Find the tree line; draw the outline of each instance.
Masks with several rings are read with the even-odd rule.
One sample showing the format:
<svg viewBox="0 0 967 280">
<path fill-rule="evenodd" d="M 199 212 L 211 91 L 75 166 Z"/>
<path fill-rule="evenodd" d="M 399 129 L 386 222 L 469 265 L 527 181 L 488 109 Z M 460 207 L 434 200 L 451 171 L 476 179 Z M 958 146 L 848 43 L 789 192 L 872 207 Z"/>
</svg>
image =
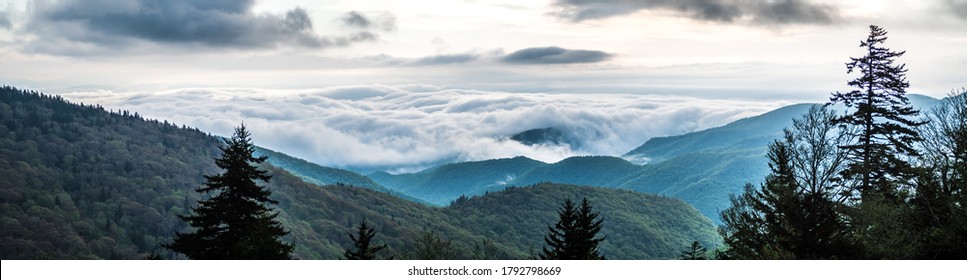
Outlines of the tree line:
<svg viewBox="0 0 967 280">
<path fill-rule="evenodd" d="M 925 113 L 913 109 L 905 93 L 909 85 L 905 75 L 908 69 L 894 61 L 904 54 L 883 46 L 888 34 L 883 28 L 873 25 L 868 36 L 860 45 L 866 55 L 851 59 L 846 65 L 849 73 L 856 73 L 857 77 L 849 81 L 850 91 L 833 93 L 829 104 L 814 107 L 786 130 L 783 138 L 776 140 L 768 147 L 770 173 L 760 187 L 747 185 L 743 193 L 731 197 L 732 206 L 721 213 L 724 224 L 720 229 L 726 246 L 715 255 L 727 259 L 967 259 L 967 166 L 967 89 L 955 92 Z M 846 107 L 843 112 L 835 112 L 834 106 Z"/>
</svg>

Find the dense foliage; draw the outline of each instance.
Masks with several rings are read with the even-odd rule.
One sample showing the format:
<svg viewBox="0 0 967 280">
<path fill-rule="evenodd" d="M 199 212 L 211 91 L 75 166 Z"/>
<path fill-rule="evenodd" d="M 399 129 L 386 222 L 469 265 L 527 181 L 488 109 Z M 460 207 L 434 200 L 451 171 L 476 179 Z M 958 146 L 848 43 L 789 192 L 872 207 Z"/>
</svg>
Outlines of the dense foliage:
<svg viewBox="0 0 967 280">
<path fill-rule="evenodd" d="M 0 207 L 0 258 L 52 258 L 56 259 L 81 258 L 139 259 L 153 252 L 160 253 L 159 244 L 187 225 L 175 216 L 186 213 L 199 197 L 192 189 L 202 184 L 203 175 L 215 173 L 218 168 L 209 160 L 217 155 L 218 139 L 196 130 L 156 121 L 145 121 L 137 115 L 126 112 L 106 112 L 101 107 L 70 104 L 57 97 L 3 87 L 0 91 Z"/>
<path fill-rule="evenodd" d="M 732 206 L 721 213 L 724 225 L 719 229 L 725 240 L 726 249 L 722 253 L 723 258 L 757 259 L 825 259 L 850 258 L 855 254 L 847 224 L 841 212 L 845 207 L 836 194 L 837 186 L 835 177 L 842 168 L 844 153 L 835 147 L 837 137 L 830 137 L 834 132 L 830 120 L 836 116 L 824 107 L 815 106 L 802 118 L 794 122 L 795 130 L 787 131 L 784 139 L 776 140 L 770 147 L 768 155 L 770 172 L 760 189 L 748 184 L 743 193 L 731 197 Z"/>
</svg>

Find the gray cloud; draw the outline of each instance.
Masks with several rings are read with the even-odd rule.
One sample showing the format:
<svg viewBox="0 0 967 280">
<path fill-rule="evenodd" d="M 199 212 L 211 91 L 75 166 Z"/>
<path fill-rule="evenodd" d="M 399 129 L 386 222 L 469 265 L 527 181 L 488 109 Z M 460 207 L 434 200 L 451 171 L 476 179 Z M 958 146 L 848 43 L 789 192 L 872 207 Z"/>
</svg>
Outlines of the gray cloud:
<svg viewBox="0 0 967 280">
<path fill-rule="evenodd" d="M 443 54 L 424 57 L 416 59 L 409 64 L 413 65 L 437 65 L 460 64 L 474 61 L 480 58 L 480 55 L 472 53 L 460 53 L 456 54 Z"/>
<path fill-rule="evenodd" d="M 87 1 L 68 0 L 50 3 L 40 2 L 34 4 L 27 30 L 36 34 L 38 39 L 28 45 L 28 49 L 41 52 L 56 53 L 84 53 L 77 48 L 99 49 L 122 49 L 148 42 L 166 45 L 190 45 L 220 48 L 262 48 L 295 47 L 316 48 L 334 46 L 343 46 L 356 42 L 371 41 L 378 38 L 375 34 L 367 32 L 338 37 L 324 37 L 314 33 L 313 24 L 306 11 L 298 7 L 281 14 L 257 14 L 252 11 L 254 0 L 233 0 L 199 1 L 181 0 L 161 1 L 157 0 Z"/>
<path fill-rule="evenodd" d="M 341 19 L 345 25 L 350 26 L 354 26 L 364 28 L 369 28 L 373 24 L 370 20 L 360 13 L 356 11 L 350 11 L 345 14 Z"/>
<path fill-rule="evenodd" d="M 967 1 L 961 0 L 946 0 L 944 2 L 947 9 L 956 16 L 961 19 L 967 20 Z"/>
<path fill-rule="evenodd" d="M 89 104 L 98 103 L 108 108 L 136 111 L 143 115 L 189 125 L 220 135 L 230 135 L 233 127 L 243 120 L 252 130 L 254 140 L 257 144 L 326 165 L 366 171 L 379 170 L 411 171 L 446 162 L 510 157 L 522 155 L 549 162 L 577 155 L 622 155 L 652 137 L 676 134 L 721 125 L 733 120 L 758 114 L 785 104 L 784 102 L 764 101 L 715 100 L 672 96 L 604 94 L 543 94 L 443 89 L 426 86 L 355 86 L 293 91 L 245 89 L 189 89 L 150 93 L 113 93 L 109 92 L 69 93 L 63 95 L 66 99 Z M 556 127 L 581 144 L 573 146 L 526 146 L 507 137 L 531 128 Z"/>
<path fill-rule="evenodd" d="M 355 11 L 351 11 L 344 14 L 340 19 L 344 25 L 354 27 L 365 29 L 374 28 L 386 31 L 394 31 L 396 28 L 396 18 L 392 13 L 384 12 L 375 16 L 368 16 L 362 13 Z"/>
<path fill-rule="evenodd" d="M 579 21 L 604 18 L 629 14 L 642 10 L 655 10 L 673 12 L 692 19 L 704 21 L 719 22 L 741 22 L 760 25 L 805 24 L 829 24 L 839 21 L 838 9 L 827 4 L 813 3 L 808 0 L 737 1 L 731 0 L 556 0 L 553 5 L 559 8 L 551 14 L 574 21 Z"/>
<path fill-rule="evenodd" d="M 0 28 L 3 28 L 8 29 L 12 27 L 12 24 L 6 11 L 0 11 Z"/>
<path fill-rule="evenodd" d="M 518 50 L 499 59 L 505 63 L 520 64 L 557 64 L 580 63 L 592 63 L 604 61 L 612 57 L 612 55 L 601 51 L 591 50 L 572 50 L 552 46 L 548 47 L 543 47 L 529 48 Z"/>
</svg>

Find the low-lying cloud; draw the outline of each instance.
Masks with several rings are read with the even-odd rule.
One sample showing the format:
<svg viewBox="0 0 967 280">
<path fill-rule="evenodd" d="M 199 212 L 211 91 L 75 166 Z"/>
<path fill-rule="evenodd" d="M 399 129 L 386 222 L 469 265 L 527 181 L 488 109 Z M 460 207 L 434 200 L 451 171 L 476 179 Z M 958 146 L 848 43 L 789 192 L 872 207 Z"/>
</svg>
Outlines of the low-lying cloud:
<svg viewBox="0 0 967 280">
<path fill-rule="evenodd" d="M 644 10 L 648 10 L 668 12 L 695 20 L 714 22 L 724 22 L 728 23 L 737 22 L 760 25 L 807 24 L 829 24 L 839 21 L 838 11 L 834 6 L 805 0 L 736 1 L 732 0 L 683 0 L 679 1 L 667 0 L 557 0 L 552 4 L 558 9 L 551 14 L 576 22 L 625 15 Z"/>
<path fill-rule="evenodd" d="M 605 61 L 613 56 L 609 53 L 593 50 L 578 50 L 566 49 L 554 46 L 547 47 L 537 47 L 518 50 L 499 59 L 503 62 L 514 64 L 560 64 L 583 63 L 592 63 Z"/>
<path fill-rule="evenodd" d="M 136 111 L 145 116 L 189 125 L 220 135 L 230 135 L 232 128 L 243 121 L 252 131 L 256 144 L 325 165 L 359 170 L 364 172 L 377 170 L 412 171 L 447 162 L 510 157 L 522 155 L 551 163 L 575 155 L 622 155 L 654 136 L 674 135 L 725 124 L 736 119 L 759 114 L 786 104 L 782 102 L 718 100 L 652 95 L 592 94 L 541 94 L 438 89 L 428 86 L 355 86 L 296 91 L 274 91 L 243 89 L 188 89 L 151 93 L 125 93 L 95 92 L 62 94 L 67 99 L 90 104 L 98 103 L 108 108 Z M 558 127 L 569 138 L 581 143 L 573 147 L 567 144 L 527 146 L 507 137 L 532 128 Z"/>
<path fill-rule="evenodd" d="M 317 48 L 348 45 L 353 43 L 377 40 L 378 35 L 370 32 L 358 32 L 343 36 L 327 37 L 315 34 L 313 23 L 305 9 L 297 7 L 283 13 L 257 13 L 253 11 L 255 0 L 223 1 L 200 1 L 178 0 L 165 1 L 147 0 L 93 1 L 66 0 L 53 2 L 33 2 L 25 31 L 37 37 L 26 46 L 28 50 L 46 53 L 76 55 L 101 51 L 137 49 L 147 43 L 162 45 L 198 46 L 214 48 L 251 49 L 270 49 L 282 47 Z"/>
</svg>

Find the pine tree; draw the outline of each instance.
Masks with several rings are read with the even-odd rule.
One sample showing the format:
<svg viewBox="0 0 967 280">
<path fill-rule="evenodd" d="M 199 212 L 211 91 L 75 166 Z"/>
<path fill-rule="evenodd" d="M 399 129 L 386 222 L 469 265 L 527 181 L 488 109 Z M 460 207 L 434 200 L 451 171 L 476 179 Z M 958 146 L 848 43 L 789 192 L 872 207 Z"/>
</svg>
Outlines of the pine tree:
<svg viewBox="0 0 967 280">
<path fill-rule="evenodd" d="M 693 243 L 679 255 L 679 259 L 684 260 L 706 260 L 707 258 L 706 256 L 707 250 L 701 243 L 697 241 L 693 241 Z"/>
<path fill-rule="evenodd" d="M 350 238 L 354 243 L 353 249 L 346 249 L 344 253 L 344 257 L 349 260 L 374 260 L 378 258 L 377 253 L 388 246 L 384 244 L 375 244 L 371 241 L 375 235 L 375 229 L 368 226 L 368 225 L 364 219 L 357 228 L 357 233 L 355 236 L 351 233 L 348 234 Z"/>
<path fill-rule="evenodd" d="M 225 146 L 220 148 L 223 156 L 215 160 L 216 165 L 225 170 L 221 174 L 205 176 L 207 183 L 196 191 L 205 194 L 213 194 L 210 198 L 199 202 L 198 206 L 192 208 L 193 214 L 179 217 L 196 230 L 189 233 L 178 233 L 172 242 L 163 246 L 193 259 L 290 259 L 293 246 L 282 241 L 281 238 L 288 233 L 276 219 L 278 214 L 269 209 L 266 205 L 278 203 L 269 198 L 271 192 L 258 185 L 256 181 L 268 182 L 270 178 L 266 171 L 258 169 L 258 164 L 265 161 L 267 157 L 254 157 L 255 146 L 251 143 L 250 135 L 243 124 L 236 128 L 232 137 L 224 140 Z"/>
<path fill-rule="evenodd" d="M 895 201 L 901 200 L 896 187 L 896 183 L 904 183 L 913 177 L 914 171 L 910 163 L 905 160 L 903 156 L 915 156 L 919 154 L 912 144 L 922 139 L 915 128 L 923 123 L 912 119 L 920 112 L 912 108 L 906 95 L 906 88 L 910 86 L 905 76 L 906 71 L 905 64 L 895 65 L 895 59 L 903 55 L 906 51 L 896 52 L 882 46 L 887 38 L 887 32 L 879 26 L 871 25 L 869 37 L 860 43 L 860 47 L 865 49 L 867 55 L 857 58 L 853 58 L 846 64 L 848 73 L 859 72 L 860 76 L 847 83 L 853 90 L 844 93 L 836 92 L 832 94 L 831 103 L 842 103 L 854 111 L 836 119 L 836 124 L 856 128 L 847 132 L 855 138 L 855 142 L 842 146 L 849 151 L 849 166 L 842 174 L 845 179 L 854 180 L 861 199 L 875 193 L 885 199 Z"/>
<path fill-rule="evenodd" d="M 603 260 L 604 258 L 600 253 L 598 247 L 605 237 L 598 237 L 604 218 L 599 218 L 600 212 L 595 212 L 588 199 L 584 198 L 579 208 L 574 205 L 573 201 L 566 199 L 558 211 L 559 220 L 553 227 L 548 226 L 549 233 L 545 238 L 546 247 L 544 247 L 539 257 L 546 260 Z"/>
</svg>

